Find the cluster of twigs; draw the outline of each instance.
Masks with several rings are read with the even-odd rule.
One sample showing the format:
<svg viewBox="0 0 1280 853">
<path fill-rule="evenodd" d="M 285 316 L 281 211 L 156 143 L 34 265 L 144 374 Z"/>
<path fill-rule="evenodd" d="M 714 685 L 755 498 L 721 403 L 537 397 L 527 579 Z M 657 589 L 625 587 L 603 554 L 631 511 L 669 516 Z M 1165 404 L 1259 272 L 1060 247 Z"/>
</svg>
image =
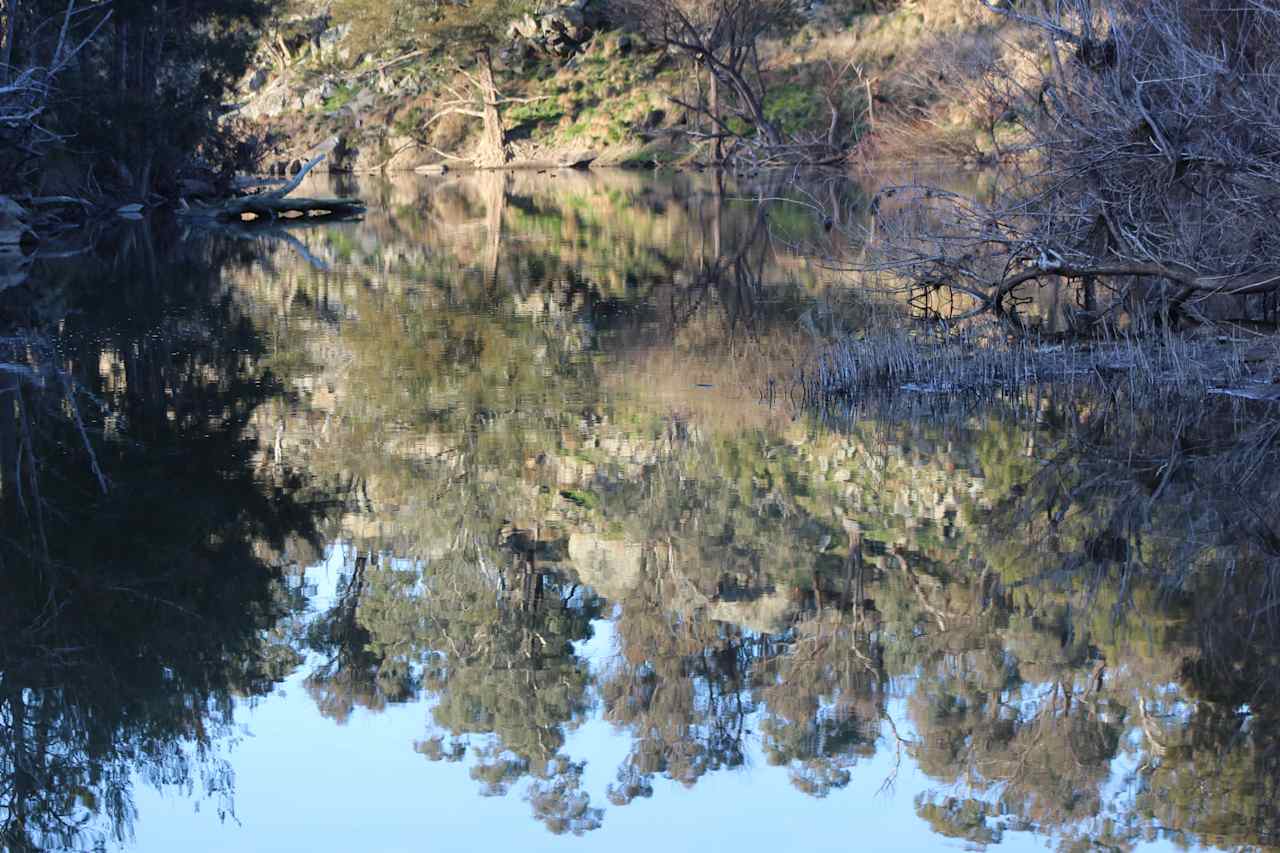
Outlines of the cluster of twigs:
<svg viewBox="0 0 1280 853">
<path fill-rule="evenodd" d="M 761 40 L 784 34 L 799 23 L 796 4 L 788 0 L 613 0 L 615 18 L 642 32 L 649 41 L 692 63 L 697 85 L 696 98 L 671 93 L 671 101 L 702 120 L 699 127 L 687 126 L 678 132 L 699 146 L 711 148 L 711 160 L 718 164 L 732 163 L 749 168 L 802 164 L 814 166 L 835 164 L 845 158 L 837 133 L 843 119 L 840 105 L 855 66 L 851 62 L 841 67 L 829 62 L 823 92 L 831 121 L 825 134 L 804 138 L 785 131 L 766 111 L 770 72 L 761 56 Z M 704 91 L 703 74 L 709 83 Z"/>
<path fill-rule="evenodd" d="M 1087 324 L 1136 314 L 1204 320 L 1215 297 L 1269 293 L 1280 288 L 1280 235 L 1273 225 L 1280 210 L 1280 6 L 1261 0 L 1060 0 L 1046 17 L 1022 13 L 1017 5 L 991 9 L 1044 35 L 1045 70 L 1026 79 L 1004 59 L 981 70 L 974 94 L 1020 128 L 1026 143 L 1018 160 L 1001 168 L 998 186 L 987 201 L 916 184 L 887 188 L 878 197 L 876 253 L 866 267 L 899 280 L 902 287 L 963 292 L 974 299 L 970 312 L 1008 313 L 1010 298 L 1027 285 L 1057 279 L 1078 283 Z"/>
<path fill-rule="evenodd" d="M 0 143 L 28 158 L 38 158 L 47 147 L 63 140 L 65 135 L 46 124 L 45 115 L 50 103 L 56 78 L 73 64 L 112 16 L 112 10 L 103 11 L 103 3 L 79 9 L 76 0 L 69 0 L 59 23 L 58 35 L 46 64 L 14 67 L 12 54 L 15 37 L 15 16 L 12 3 L 4 18 L 3 43 L 0 47 Z M 86 34 L 77 38 L 74 33 L 83 15 L 102 13 Z"/>
</svg>

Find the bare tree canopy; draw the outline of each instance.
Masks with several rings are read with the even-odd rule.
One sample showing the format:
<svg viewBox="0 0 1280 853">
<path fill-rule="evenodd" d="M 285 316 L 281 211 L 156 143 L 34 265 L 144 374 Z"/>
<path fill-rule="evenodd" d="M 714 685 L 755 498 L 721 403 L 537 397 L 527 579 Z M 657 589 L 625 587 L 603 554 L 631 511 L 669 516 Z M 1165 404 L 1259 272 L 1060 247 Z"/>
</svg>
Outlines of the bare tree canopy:
<svg viewBox="0 0 1280 853">
<path fill-rule="evenodd" d="M 766 102 L 769 90 L 768 70 L 761 56 L 761 40 L 767 37 L 776 38 L 792 30 L 801 19 L 792 0 L 613 0 L 614 17 L 637 29 L 650 41 L 685 58 L 709 79 L 709 92 L 693 101 L 673 96 L 675 103 L 709 120 L 710 129 L 689 134 L 714 143 L 717 163 L 735 156 L 759 162 L 816 162 L 832 160 L 834 128 L 840 117 L 832 99 L 832 130 L 827 139 L 810 141 L 790 138 L 767 113 Z M 838 74 L 843 80 L 851 66 Z"/>
</svg>

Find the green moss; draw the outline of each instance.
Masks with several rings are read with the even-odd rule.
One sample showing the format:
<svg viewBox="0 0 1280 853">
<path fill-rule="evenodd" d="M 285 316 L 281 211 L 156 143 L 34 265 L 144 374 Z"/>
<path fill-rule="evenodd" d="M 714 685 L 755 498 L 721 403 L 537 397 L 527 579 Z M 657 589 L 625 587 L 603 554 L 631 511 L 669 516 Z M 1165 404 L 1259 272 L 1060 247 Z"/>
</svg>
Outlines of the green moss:
<svg viewBox="0 0 1280 853">
<path fill-rule="evenodd" d="M 736 135 L 745 137 L 751 135 L 752 125 L 744 119 L 738 116 L 730 116 L 724 122 L 730 132 Z"/>
<path fill-rule="evenodd" d="M 648 167 L 666 165 L 673 163 L 679 158 L 678 153 L 669 147 L 657 144 L 650 144 L 628 155 L 619 162 L 622 167 Z"/>
<path fill-rule="evenodd" d="M 506 111 L 506 118 L 516 125 L 523 124 L 536 124 L 560 119 L 564 114 L 564 110 L 555 99 L 549 98 L 514 106 Z"/>
<path fill-rule="evenodd" d="M 332 95 L 323 102 L 321 110 L 326 113 L 335 112 L 348 104 L 354 96 L 355 92 L 354 88 L 346 85 L 340 85 Z"/>
<path fill-rule="evenodd" d="M 822 224 L 811 207 L 795 204 L 780 203 L 772 206 L 767 213 L 769 223 L 774 232 L 789 240 L 809 239 L 817 236 Z"/>
</svg>

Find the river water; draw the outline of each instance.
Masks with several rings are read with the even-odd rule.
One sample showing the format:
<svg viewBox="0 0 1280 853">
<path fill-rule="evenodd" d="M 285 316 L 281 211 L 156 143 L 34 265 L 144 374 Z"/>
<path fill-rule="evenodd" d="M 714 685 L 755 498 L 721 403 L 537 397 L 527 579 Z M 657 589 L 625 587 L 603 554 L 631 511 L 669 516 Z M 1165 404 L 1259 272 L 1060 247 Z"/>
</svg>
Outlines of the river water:
<svg viewBox="0 0 1280 853">
<path fill-rule="evenodd" d="M 265 232 L 188 233 L 164 223 L 122 223 L 93 255 L 37 260 L 26 283 L 0 292 L 8 362 L 33 366 L 0 376 L 5 550 L 0 678 L 0 817 L 8 849 L 237 850 L 689 850 L 1168 849 L 1280 845 L 1280 618 L 1275 505 L 1274 416 L 1246 401 L 1145 409 L 1118 388 L 1100 396 L 1043 387 L 961 400 L 910 392 L 842 411 L 816 411 L 797 398 L 794 377 L 837 334 L 870 330 L 902 307 L 860 296 L 815 257 L 857 252 L 832 238 L 867 202 L 859 187 L 731 186 L 707 176 L 556 173 L 406 179 L 338 186 L 370 201 L 363 221 Z"/>
</svg>

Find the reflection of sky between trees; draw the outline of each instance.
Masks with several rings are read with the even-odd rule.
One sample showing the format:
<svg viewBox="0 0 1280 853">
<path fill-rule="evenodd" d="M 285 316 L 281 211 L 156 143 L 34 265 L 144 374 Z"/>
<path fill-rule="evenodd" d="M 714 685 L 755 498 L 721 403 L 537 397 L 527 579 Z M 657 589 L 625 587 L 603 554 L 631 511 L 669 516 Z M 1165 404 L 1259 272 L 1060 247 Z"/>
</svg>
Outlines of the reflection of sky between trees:
<svg viewBox="0 0 1280 853">
<path fill-rule="evenodd" d="M 527 850 L 602 843 L 615 850 L 706 849 L 722 845 L 744 849 L 847 849 L 851 830 L 867 849 L 924 849 L 955 842 L 936 835 L 916 813 L 917 798 L 978 800 L 991 806 L 988 826 L 1002 829 L 999 788 L 977 791 L 959 782 L 941 786 L 920 771 L 905 750 L 900 755 L 883 730 L 874 755 L 857 763 L 848 785 L 824 798 L 809 797 L 793 787 L 785 766 L 770 767 L 757 734 L 767 710 L 763 701 L 746 719 L 745 763 L 733 772 L 708 772 L 689 788 L 661 775 L 653 779 L 653 796 L 614 808 L 604 793 L 631 752 L 634 732 L 606 721 L 594 680 L 616 664 L 620 650 L 614 624 L 622 605 L 614 605 L 592 624 L 592 636 L 575 644 L 574 652 L 589 668 L 593 706 L 585 722 L 568 732 L 563 753 L 586 762 L 582 788 L 605 813 L 602 827 L 580 837 L 551 835 L 533 820 L 517 786 L 503 797 L 482 797 L 469 773 L 474 757 L 455 764 L 425 761 L 411 746 L 422 737 L 434 702 L 425 696 L 371 710 L 358 707 L 341 725 L 320 715 L 303 685 L 319 653 L 307 652 L 303 664 L 268 696 L 239 702 L 243 736 L 221 745 L 236 770 L 235 820 L 207 831 L 226 834 L 231 845 L 241 834 L 277 849 L 329 849 L 345 833 L 358 831 L 368 849 L 400 849 L 403 836 L 431 829 L 433 849 L 458 850 L 501 844 L 504 836 Z M 162 839 L 191 833 L 189 801 L 138 785 L 138 850 L 160 849 Z M 346 542 L 330 544 L 322 560 L 302 573 L 309 620 L 337 604 L 354 553 Z M 1129 747 L 1114 757 L 1103 793 L 1108 812 L 1120 811 L 1142 761 L 1140 731 L 1130 730 Z M 904 738 L 918 740 L 907 706 L 913 676 L 898 679 L 884 710 Z M 1003 828 L 996 841 L 1003 850 L 1044 849 L 1045 835 Z M 1023 684 L 1009 702 L 1033 714 L 1049 684 Z M 420 570 L 422 561 L 383 555 L 379 562 L 396 571 Z M 295 816 L 285 823 L 255 812 L 283 807 Z M 1190 707 L 1178 701 L 1162 709 L 1185 723 Z M 1178 849 L 1170 843 L 1140 844 L 1139 849 Z M 348 779 L 371 780 L 354 795 Z M 834 704 L 824 699 L 816 716 L 832 713 Z M 1176 698 L 1179 687 L 1170 683 L 1161 690 Z"/>
</svg>

